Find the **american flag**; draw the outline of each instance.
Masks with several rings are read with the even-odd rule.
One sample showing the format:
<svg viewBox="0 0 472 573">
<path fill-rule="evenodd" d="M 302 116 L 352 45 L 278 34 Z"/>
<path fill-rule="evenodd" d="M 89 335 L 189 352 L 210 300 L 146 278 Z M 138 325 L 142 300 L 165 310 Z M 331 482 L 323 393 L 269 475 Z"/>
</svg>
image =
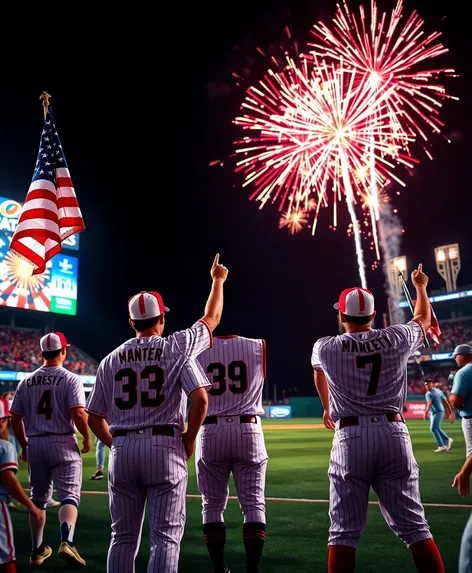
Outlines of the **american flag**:
<svg viewBox="0 0 472 573">
<path fill-rule="evenodd" d="M 42 274 L 45 270 L 47 261 L 60 252 L 62 242 L 68 237 L 83 231 L 85 227 L 65 157 L 55 125 L 51 108 L 49 107 L 45 118 L 36 165 L 31 182 L 18 223 L 10 245 L 10 250 L 33 265 L 33 274 Z"/>
</svg>

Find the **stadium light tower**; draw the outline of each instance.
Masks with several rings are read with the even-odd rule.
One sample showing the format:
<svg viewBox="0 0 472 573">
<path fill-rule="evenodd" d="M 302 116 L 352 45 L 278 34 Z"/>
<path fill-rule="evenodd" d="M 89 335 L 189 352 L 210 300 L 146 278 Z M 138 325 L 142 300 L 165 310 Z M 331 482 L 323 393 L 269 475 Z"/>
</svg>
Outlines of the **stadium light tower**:
<svg viewBox="0 0 472 573">
<path fill-rule="evenodd" d="M 437 270 L 446 283 L 446 288 L 447 292 L 454 292 L 457 287 L 457 277 L 461 267 L 459 244 L 455 243 L 438 247 L 435 248 L 435 255 Z"/>
</svg>

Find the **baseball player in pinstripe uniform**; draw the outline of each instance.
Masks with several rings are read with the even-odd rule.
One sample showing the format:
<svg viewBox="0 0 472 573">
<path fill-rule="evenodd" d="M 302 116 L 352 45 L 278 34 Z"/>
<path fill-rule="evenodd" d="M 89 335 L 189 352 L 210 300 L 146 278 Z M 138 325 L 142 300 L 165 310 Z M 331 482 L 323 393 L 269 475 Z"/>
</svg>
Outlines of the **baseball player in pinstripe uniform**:
<svg viewBox="0 0 472 573">
<path fill-rule="evenodd" d="M 45 510 L 52 494 L 53 481 L 57 489 L 61 505 L 58 514 L 60 524 L 61 542 L 57 555 L 72 566 L 85 567 L 85 561 L 79 554 L 74 544 L 74 534 L 78 513 L 82 480 L 82 461 L 80 452 L 87 453 L 91 446 L 85 406 L 85 393 L 81 380 L 63 367 L 69 345 L 61 332 L 52 332 L 41 338 L 40 347 L 44 361 L 43 365 L 20 382 L 16 391 L 12 405 L 12 427 L 22 449 L 22 459 L 28 462 L 28 468 L 32 500 L 41 510 Z M 40 565 L 52 554 L 52 549 L 43 543 L 44 521 L 30 520 L 32 542 L 31 565 Z M 76 437 L 76 427 L 83 437 L 83 449 L 79 450 Z"/>
<path fill-rule="evenodd" d="M 17 454 L 14 446 L 10 440 L 8 426 L 11 415 L 8 408 L 8 403 L 3 397 L 0 401 L 0 573 L 16 573 L 15 554 L 15 550 L 13 538 L 13 531 L 9 511 L 6 503 L 9 495 L 27 507 L 32 519 L 41 522 L 44 518 L 44 512 L 37 508 L 22 488 L 15 475 L 18 469 Z"/>
<path fill-rule="evenodd" d="M 355 569 L 355 550 L 366 524 L 369 489 L 373 488 L 378 497 L 381 511 L 388 525 L 408 546 L 418 571 L 422 573 L 445 573 L 440 553 L 431 535 L 420 498 L 418 465 L 415 459 L 407 426 L 401 413 L 405 405 L 407 392 L 407 361 L 414 351 L 422 347 L 425 334 L 431 323 L 431 311 L 426 289 L 428 279 L 420 266 L 411 274 L 417 297 L 414 319 L 405 325 L 396 325 L 380 330 L 372 329 L 372 322 L 375 317 L 374 298 L 368 289 L 354 288 L 343 291 L 335 307 L 339 312 L 340 336 L 321 338 L 313 345 L 312 364 L 315 371 L 315 384 L 324 408 L 324 426 L 335 430 L 328 474 L 330 482 L 330 519 L 328 565 L 328 573 L 352 573 Z"/>
<path fill-rule="evenodd" d="M 203 318 L 188 329 L 163 338 L 166 308 L 157 292 L 143 292 L 132 297 L 128 303 L 130 324 L 137 334 L 108 355 L 99 365 L 94 386 L 87 403 L 90 427 L 96 436 L 111 449 L 108 472 L 112 529 L 107 568 L 108 573 L 134 573 L 135 559 L 139 546 L 146 501 L 148 505 L 151 547 L 147 573 L 177 573 L 181 541 L 185 522 L 185 497 L 188 478 L 186 460 L 192 455 L 196 437 L 207 411 L 209 382 L 195 358 L 212 345 L 212 332 L 220 321 L 223 305 L 223 284 L 229 271 L 219 263 L 218 254 L 211 269 L 212 287 Z M 182 437 L 187 400 L 185 394 L 189 396 L 191 402 L 187 430 Z"/>
<path fill-rule="evenodd" d="M 230 573 L 225 565 L 224 550 L 226 535 L 224 516 L 229 494 L 229 475 L 233 474 L 240 506 L 244 516 L 243 537 L 246 553 L 246 573 L 257 573 L 266 535 L 265 480 L 268 457 L 259 416 L 265 412 L 262 406 L 262 394 L 266 371 L 265 340 L 251 339 L 238 336 L 215 337 L 213 347 L 200 355 L 198 360 L 212 383 L 209 398 L 208 412 L 197 438 L 196 469 L 198 487 L 202 494 L 204 539 L 212 561 L 214 573 Z"/>
</svg>

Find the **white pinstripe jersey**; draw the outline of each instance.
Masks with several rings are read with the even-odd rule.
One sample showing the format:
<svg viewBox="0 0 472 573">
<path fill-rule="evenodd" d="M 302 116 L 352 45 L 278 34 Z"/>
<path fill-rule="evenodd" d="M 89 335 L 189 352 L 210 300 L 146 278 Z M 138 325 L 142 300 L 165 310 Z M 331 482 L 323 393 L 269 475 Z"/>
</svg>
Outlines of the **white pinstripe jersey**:
<svg viewBox="0 0 472 573">
<path fill-rule="evenodd" d="M 213 344 L 211 332 L 204 321 L 199 321 L 190 328 L 165 337 L 132 338 L 111 352 L 99 365 L 94 386 L 87 400 L 87 411 L 108 419 L 110 426 L 110 431 L 139 429 L 160 425 L 174 426 L 183 431 L 187 401 L 183 391 L 187 394 L 200 387 L 209 387 L 209 383 L 194 359 Z"/>
<path fill-rule="evenodd" d="M 261 339 L 251 339 L 237 336 L 215 337 L 213 347 L 200 355 L 198 359 L 212 384 L 212 388 L 209 392 L 209 403 L 207 415 L 214 416 L 263 415 L 262 398 L 263 386 L 266 375 L 266 358 L 265 341 Z"/>
<path fill-rule="evenodd" d="M 70 409 L 85 406 L 85 394 L 83 385 L 78 376 L 59 366 L 46 367 L 42 366 L 22 380 L 19 384 L 15 393 L 12 405 L 11 412 L 22 416 L 27 437 L 49 434 L 75 434 L 76 429 L 71 417 Z"/>
<path fill-rule="evenodd" d="M 314 345 L 311 361 L 314 370 L 323 370 L 326 376 L 329 390 L 329 399 L 330 415 L 334 421 L 347 416 L 379 414 L 393 412 L 402 412 L 405 405 L 407 392 L 407 362 L 412 353 L 423 346 L 424 336 L 422 327 L 416 321 L 411 321 L 405 325 L 395 325 L 382 329 L 356 333 L 347 333 L 338 336 L 321 338 Z"/>
</svg>

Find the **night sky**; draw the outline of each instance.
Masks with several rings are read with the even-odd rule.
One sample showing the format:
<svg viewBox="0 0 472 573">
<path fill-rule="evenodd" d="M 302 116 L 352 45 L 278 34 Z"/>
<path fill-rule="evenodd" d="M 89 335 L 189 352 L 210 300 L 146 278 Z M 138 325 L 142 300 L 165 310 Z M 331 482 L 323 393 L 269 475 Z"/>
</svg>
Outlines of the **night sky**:
<svg viewBox="0 0 472 573">
<path fill-rule="evenodd" d="M 255 81 L 262 61 L 256 58 L 255 48 L 279 44 L 286 24 L 301 41 L 309 39 L 310 24 L 334 17 L 335 1 L 287 3 L 244 1 L 212 8 L 198 2 L 190 7 L 178 2 L 154 16 L 144 11 L 101 13 L 83 6 L 83 13 L 50 14 L 44 9 L 25 23 L 15 20 L 2 40 L 2 109 L 0 116 L 0 194 L 22 202 L 32 178 L 43 118 L 39 95 L 47 90 L 86 226 L 80 238 L 78 315 L 74 317 L 55 315 L 55 326 L 98 361 L 133 333 L 127 322 L 127 299 L 140 290 L 158 290 L 171 310 L 167 318 L 166 333 L 186 327 L 202 316 L 211 283 L 209 269 L 216 251 L 230 271 L 226 286 L 223 319 L 215 334 L 232 334 L 267 339 L 268 380 L 279 388 L 297 386 L 300 393 L 313 394 L 310 352 L 316 338 L 337 332 L 336 316 L 332 306 L 342 289 L 359 284 L 353 241 L 345 233 L 349 217 L 343 204 L 338 231 L 330 231 L 331 211 L 323 209 L 315 239 L 308 230 L 294 237 L 278 227 L 279 215 L 274 205 L 260 211 L 227 161 L 223 167 L 209 167 L 210 161 L 228 158 L 235 132 L 230 119 L 236 114 L 244 92 L 236 88 L 230 72 L 251 61 Z M 410 266 L 422 262 L 431 277 L 430 288 L 439 290 L 444 284 L 435 269 L 434 246 L 456 242 L 460 243 L 462 263 L 459 285 L 472 284 L 472 254 L 470 244 L 471 83 L 470 36 L 462 1 L 435 2 L 406 1 L 406 14 L 416 8 L 426 21 L 425 31 L 441 30 L 443 43 L 451 50 L 437 65 L 456 68 L 460 78 L 446 81 L 447 89 L 461 100 L 446 103 L 440 115 L 454 139 L 450 145 L 442 137 L 433 138 L 433 162 L 420 154 L 422 162 L 400 196 L 392 195 L 405 229 L 402 252 L 409 257 Z M 381 270 L 367 271 L 368 285 L 377 297 L 378 312 L 386 311 L 385 278 Z M 43 314 L 24 311 L 18 313 L 18 324 L 43 319 Z M 390 10 L 395 3 L 384 0 L 379 6 Z"/>
</svg>

